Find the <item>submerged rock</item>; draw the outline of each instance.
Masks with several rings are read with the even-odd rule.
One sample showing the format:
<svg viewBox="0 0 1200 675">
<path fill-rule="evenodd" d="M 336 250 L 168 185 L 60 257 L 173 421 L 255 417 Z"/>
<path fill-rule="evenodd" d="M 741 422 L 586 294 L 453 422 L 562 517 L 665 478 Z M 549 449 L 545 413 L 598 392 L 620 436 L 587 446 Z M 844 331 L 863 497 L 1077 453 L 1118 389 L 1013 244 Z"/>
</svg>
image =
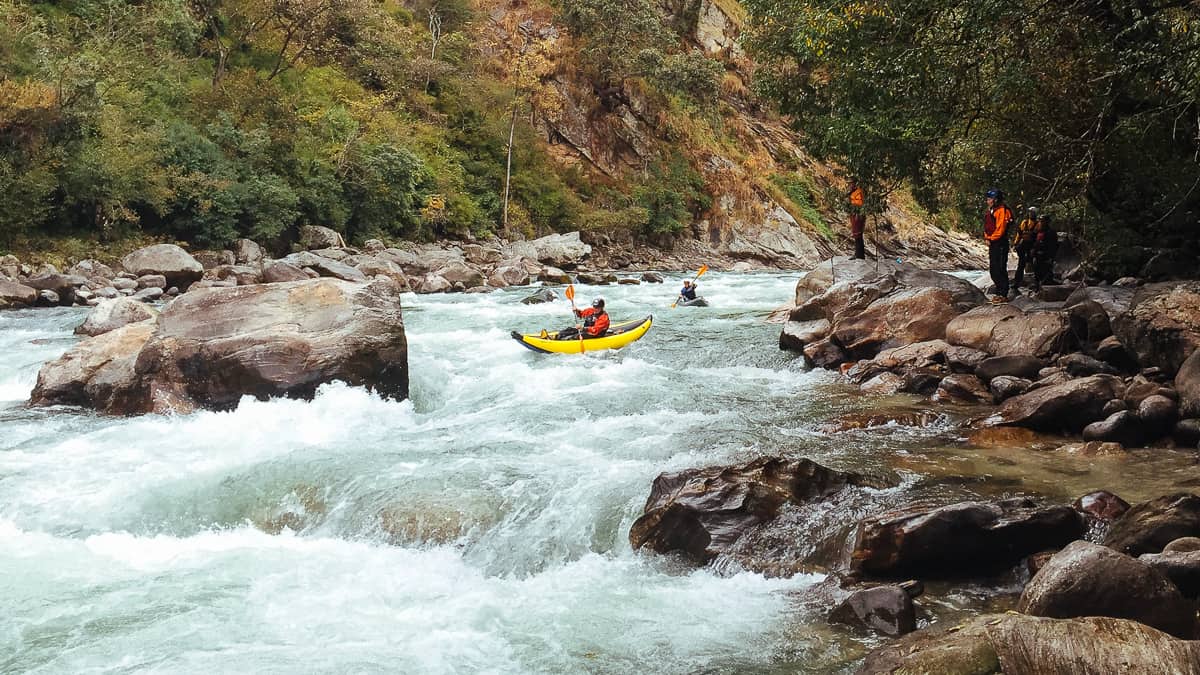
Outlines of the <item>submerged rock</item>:
<svg viewBox="0 0 1200 675">
<path fill-rule="evenodd" d="M 1024 589 L 1018 607 L 1019 611 L 1036 616 L 1067 618 L 1086 616 L 1103 616 L 1133 620 L 1182 638 L 1190 639 L 1196 636 L 1196 609 L 1164 574 L 1143 562 L 1103 546 L 1084 541 L 1075 541 L 1053 556 Z"/>
<path fill-rule="evenodd" d="M 896 585 L 886 585 L 855 591 L 830 612 L 829 617 L 830 622 L 861 626 L 889 636 L 897 636 L 912 632 L 916 629 L 916 617 L 915 608 L 908 592 Z"/>
<path fill-rule="evenodd" d="M 529 305 L 536 304 L 541 304 L 554 301 L 558 298 L 557 294 L 554 290 L 547 288 L 543 288 L 521 300 L 521 304 Z"/>
<path fill-rule="evenodd" d="M 842 472 L 826 468 L 806 459 L 794 460 L 766 457 L 742 465 L 689 470 L 659 475 L 654 482 L 642 516 L 632 526 L 629 536 L 633 549 L 648 548 L 659 553 L 682 552 L 699 564 L 705 564 L 721 553 L 729 551 L 740 538 L 755 527 L 776 517 L 785 504 L 806 504 L 828 497 L 850 486 L 878 486 L 879 482 L 854 473 Z"/>
<path fill-rule="evenodd" d="M 958 578 L 993 573 L 1013 565 L 1025 556 L 1044 550 L 1060 547 L 1082 536 L 1084 531 L 1083 521 L 1077 512 L 1066 506 L 1043 506 L 1030 499 L 1018 498 L 992 502 L 967 502 L 930 509 L 917 507 L 888 513 L 862 521 L 859 526 L 850 560 L 851 572 L 873 577 Z"/>
</svg>

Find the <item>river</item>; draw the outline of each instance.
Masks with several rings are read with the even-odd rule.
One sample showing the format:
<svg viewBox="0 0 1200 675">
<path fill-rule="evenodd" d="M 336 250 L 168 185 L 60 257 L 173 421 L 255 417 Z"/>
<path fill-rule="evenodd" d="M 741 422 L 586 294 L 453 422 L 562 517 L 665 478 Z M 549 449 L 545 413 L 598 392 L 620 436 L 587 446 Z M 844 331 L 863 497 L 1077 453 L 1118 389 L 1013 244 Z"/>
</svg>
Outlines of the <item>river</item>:
<svg viewBox="0 0 1200 675">
<path fill-rule="evenodd" d="M 394 403 L 337 383 L 323 387 L 313 401 L 245 401 L 233 412 L 112 419 L 73 409 L 25 409 L 38 366 L 69 348 L 83 309 L 0 312 L 0 672 L 259 672 L 550 673 L 838 672 L 849 669 L 878 639 L 825 624 L 823 608 L 810 600 L 826 578 L 819 565 L 785 578 L 748 571 L 731 559 L 700 570 L 674 558 L 632 551 L 627 539 L 656 475 L 664 471 L 748 460 L 766 454 L 811 458 L 827 466 L 889 475 L 899 484 L 826 509 L 793 509 L 783 520 L 785 544 L 816 560 L 817 539 L 846 531 L 857 518 L 919 498 L 940 501 L 1027 493 L 1065 500 L 1102 486 L 1132 500 L 1157 495 L 1195 473 L 1184 456 L 1159 451 L 1136 463 L 1067 457 L 1041 451 L 967 447 L 957 424 L 978 411 L 934 412 L 914 398 L 867 399 L 828 372 L 813 371 L 776 347 L 779 328 L 763 318 L 791 296 L 796 275 L 711 273 L 700 286 L 714 307 L 669 309 L 680 276 L 663 285 L 577 287 L 580 300 L 602 293 L 615 320 L 655 315 L 649 335 L 625 350 L 582 357 L 533 354 L 510 339 L 508 331 L 567 325 L 566 304 L 521 305 L 528 288 L 477 295 L 405 296 L 405 320 L 410 349 L 412 400 Z M 988 587 L 935 588 L 926 604 L 934 620 L 1007 600 Z M 835 422 L 865 410 L 897 411 L 856 429 Z"/>
</svg>

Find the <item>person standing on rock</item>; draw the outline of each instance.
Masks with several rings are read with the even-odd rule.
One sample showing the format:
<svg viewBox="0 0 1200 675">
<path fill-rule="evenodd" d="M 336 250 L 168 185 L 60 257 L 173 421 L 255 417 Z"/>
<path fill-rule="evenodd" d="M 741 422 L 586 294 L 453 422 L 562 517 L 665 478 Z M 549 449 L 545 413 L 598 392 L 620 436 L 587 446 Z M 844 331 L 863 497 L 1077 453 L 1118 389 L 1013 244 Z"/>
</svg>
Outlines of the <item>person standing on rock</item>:
<svg viewBox="0 0 1200 675">
<path fill-rule="evenodd" d="M 1035 233 L 1038 223 L 1038 208 L 1030 207 L 1027 213 L 1027 217 L 1018 226 L 1017 232 L 1012 245 L 1018 257 L 1018 263 L 1013 279 L 1011 292 L 1013 296 L 1018 295 L 1024 279 L 1027 263 L 1032 269 L 1031 257 L 1035 242 Z M 1036 281 L 1033 286 L 1037 287 Z"/>
<path fill-rule="evenodd" d="M 853 258 L 858 259 L 865 259 L 864 237 L 866 221 L 864 209 L 865 205 L 865 193 L 856 180 L 852 180 L 848 197 L 850 217 L 850 230 L 855 243 L 855 252 Z"/>
<path fill-rule="evenodd" d="M 994 188 L 987 191 L 986 196 L 987 208 L 984 219 L 984 238 L 988 242 L 989 254 L 989 274 L 995 286 L 995 295 L 990 299 L 993 304 L 1007 302 L 1009 283 L 1007 268 L 1007 262 L 1009 251 L 1008 228 L 1013 219 L 1013 212 L 1004 203 L 1004 193 Z"/>
<path fill-rule="evenodd" d="M 1042 285 L 1053 283 L 1053 267 L 1058 248 L 1058 234 L 1052 225 L 1048 214 L 1044 214 L 1039 218 L 1034 237 L 1034 243 L 1032 251 L 1035 280 L 1035 288 L 1040 289 Z"/>
</svg>

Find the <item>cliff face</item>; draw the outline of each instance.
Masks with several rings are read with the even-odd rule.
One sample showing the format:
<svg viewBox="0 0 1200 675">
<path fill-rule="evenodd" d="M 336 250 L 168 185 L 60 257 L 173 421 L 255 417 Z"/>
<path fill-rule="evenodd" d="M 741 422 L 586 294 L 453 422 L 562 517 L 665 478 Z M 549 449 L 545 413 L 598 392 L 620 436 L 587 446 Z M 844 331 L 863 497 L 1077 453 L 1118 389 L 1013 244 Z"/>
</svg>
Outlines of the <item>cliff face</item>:
<svg viewBox="0 0 1200 675">
<path fill-rule="evenodd" d="M 554 22 L 554 13 L 536 5 L 483 0 L 480 9 L 489 16 L 479 41 L 493 45 L 528 44 L 533 35 L 544 63 L 527 121 L 536 129 L 546 151 L 563 170 L 580 171 L 601 184 L 645 177 L 647 167 L 673 154 L 681 154 L 700 177 L 712 204 L 683 232 L 655 241 L 668 250 L 709 250 L 718 255 L 783 267 L 807 267 L 831 254 L 850 250 L 846 215 L 841 209 L 845 185 L 834 167 L 815 160 L 802 150 L 796 131 L 751 91 L 754 64 L 737 43 L 744 12 L 735 0 L 693 0 L 661 7 L 664 24 L 689 25 L 687 47 L 722 63 L 724 70 L 717 99 L 705 111 L 689 110 L 632 81 L 606 88 L 587 78 L 576 62 L 579 40 Z M 928 223 L 902 194 L 891 198 L 886 212 L 868 223 L 868 250 L 874 250 L 876 240 L 882 256 L 947 267 L 981 267 L 983 248 L 964 234 L 944 232 Z M 516 79 L 523 67 L 512 48 L 485 51 L 500 78 Z M 631 233 L 595 223 L 580 224 L 599 243 L 628 243 Z"/>
</svg>

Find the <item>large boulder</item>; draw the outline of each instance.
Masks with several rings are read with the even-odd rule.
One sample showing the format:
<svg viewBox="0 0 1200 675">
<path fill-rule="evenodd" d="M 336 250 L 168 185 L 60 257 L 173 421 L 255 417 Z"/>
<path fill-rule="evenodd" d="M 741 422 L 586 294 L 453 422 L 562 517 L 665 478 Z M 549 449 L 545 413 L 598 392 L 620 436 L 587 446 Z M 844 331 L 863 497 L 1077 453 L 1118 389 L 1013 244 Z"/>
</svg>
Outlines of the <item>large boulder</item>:
<svg viewBox="0 0 1200 675">
<path fill-rule="evenodd" d="M 1069 318 L 1065 313 L 1053 311 L 1037 311 L 1025 312 L 1010 304 L 977 307 L 958 316 L 947 324 L 945 336 L 950 344 L 981 350 L 996 356 L 1021 355 L 1044 358 L 1062 353 L 1075 344 Z"/>
<path fill-rule="evenodd" d="M 261 265 L 265 257 L 263 249 L 255 242 L 251 240 L 242 238 L 235 241 L 233 247 L 236 263 L 240 265 Z"/>
<path fill-rule="evenodd" d="M 1164 496 L 1136 505 L 1114 522 L 1103 541 L 1104 545 L 1131 556 L 1160 552 L 1174 540 L 1184 537 L 1200 536 L 1200 496 L 1189 493 L 1178 493 Z"/>
<path fill-rule="evenodd" d="M 1106 673 L 1200 675 L 1200 642 L 1178 639 L 1141 623 L 1108 617 L 1060 619 L 1007 614 L 1003 615 L 984 615 L 954 626 L 949 621 L 937 623 L 882 646 L 870 653 L 857 673 L 863 675 L 893 674 L 898 675 L 934 674 L 941 675 L 997 675 L 1001 674 L 1072 675 Z"/>
<path fill-rule="evenodd" d="M 160 274 L 166 278 L 169 286 L 184 288 L 201 278 L 205 268 L 181 247 L 171 244 L 158 244 L 139 249 L 128 254 L 121 260 L 122 267 L 129 273 L 137 277 L 149 274 Z"/>
<path fill-rule="evenodd" d="M 460 263 L 454 263 L 438 269 L 435 274 L 445 279 L 453 285 L 460 285 L 464 288 L 469 288 L 484 285 L 485 281 L 485 277 L 480 270 L 466 264 Z"/>
<path fill-rule="evenodd" d="M 1179 397 L 1180 416 L 1186 418 L 1200 418 L 1200 350 L 1196 350 L 1183 363 L 1175 377 L 1174 385 Z"/>
<path fill-rule="evenodd" d="M 38 290 L 25 285 L 7 280 L 0 279 L 0 309 L 32 306 L 38 299 Z"/>
<path fill-rule="evenodd" d="M 1068 309 L 1085 302 L 1094 302 L 1103 307 L 1110 319 L 1123 315 L 1128 311 L 1135 293 L 1134 289 L 1113 285 L 1108 286 L 1084 286 L 1077 289 L 1065 300 L 1064 307 Z"/>
<path fill-rule="evenodd" d="M 263 262 L 262 269 L 263 283 L 277 283 L 295 281 L 302 281 L 310 278 L 301 267 L 282 261 L 276 260 Z"/>
<path fill-rule="evenodd" d="M 502 265 L 496 267 L 492 272 L 488 278 L 488 284 L 497 288 L 503 288 L 511 286 L 521 286 L 528 285 L 530 281 L 530 275 L 523 266 L 513 265 Z"/>
<path fill-rule="evenodd" d="M 795 306 L 801 306 L 813 298 L 824 293 L 836 283 L 856 283 L 877 278 L 899 270 L 901 265 L 890 260 L 871 261 L 848 258 L 835 258 L 817 265 L 807 272 L 798 280 L 795 293 Z"/>
<path fill-rule="evenodd" d="M 1144 554 L 1139 556 L 1138 560 L 1161 572 L 1173 583 L 1183 596 L 1194 600 L 1200 597 L 1200 540 L 1191 539 L 1197 543 L 1191 545 L 1187 550 L 1171 550 L 1171 545 L 1161 553 L 1155 554 Z M 1181 539 L 1171 543 L 1187 541 L 1190 539 Z"/>
<path fill-rule="evenodd" d="M 354 282 L 364 282 L 368 279 L 365 274 L 357 269 L 342 262 L 318 255 L 312 252 L 305 251 L 290 255 L 282 259 L 282 262 L 288 263 L 297 267 L 311 269 L 318 273 L 322 277 L 329 277 Z"/>
<path fill-rule="evenodd" d="M 940 288 L 926 287 L 900 290 L 877 300 L 860 312 L 837 317 L 831 334 L 853 358 L 872 358 L 882 349 L 944 338 L 947 323 L 959 314 L 952 292 Z"/>
<path fill-rule="evenodd" d="M 306 250 L 317 250 L 321 249 L 345 247 L 346 243 L 339 233 L 327 227 L 306 225 L 300 228 L 300 245 Z"/>
<path fill-rule="evenodd" d="M 582 242 L 578 231 L 564 234 L 553 234 L 530 241 L 511 243 L 503 252 L 504 257 L 528 257 L 547 265 L 563 268 L 571 268 L 580 263 L 592 253 L 592 247 Z"/>
<path fill-rule="evenodd" d="M 1036 616 L 1067 618 L 1086 616 L 1103 616 L 1133 620 L 1185 639 L 1196 637 L 1196 609 L 1164 574 L 1146 563 L 1103 546 L 1085 541 L 1075 541 L 1054 555 L 1030 581 L 1022 593 L 1018 607 L 1019 611 Z"/>
<path fill-rule="evenodd" d="M 44 367 L 32 400 L 33 404 L 72 403 L 119 414 L 190 410 L 196 408 L 229 409 L 243 397 L 311 397 L 319 385 L 336 380 L 367 387 L 391 397 L 404 398 L 408 390 L 407 353 L 397 285 L 383 279 L 364 285 L 331 279 L 313 280 L 228 288 L 211 288 L 188 292 L 165 307 L 155 327 L 149 322 L 134 324 L 83 342 L 61 359 Z M 69 367 L 76 351 L 88 356 L 98 351 L 110 361 L 135 363 L 133 378 L 126 375 L 109 389 L 99 388 L 93 371 Z M 136 327 L 147 327 L 153 333 L 139 343 L 126 336 L 123 352 L 106 346 Z"/>
<path fill-rule="evenodd" d="M 862 626 L 890 636 L 897 636 L 909 633 L 916 629 L 916 614 L 911 595 L 898 585 L 885 585 L 854 591 L 829 613 L 829 618 L 831 622 Z"/>
<path fill-rule="evenodd" d="M 118 413 L 141 409 L 135 365 L 138 355 L 155 330 L 155 322 L 146 321 L 127 325 L 80 342 L 58 359 L 42 366 L 29 403 L 36 406 L 57 405 L 78 405 Z"/>
<path fill-rule="evenodd" d="M 23 283 L 30 287 L 43 292 L 43 298 L 46 291 L 53 293 L 57 297 L 57 301 L 49 304 L 59 304 L 66 306 L 74 305 L 76 290 L 87 285 L 88 280 L 82 277 L 55 273 L 50 273 L 26 279 Z"/>
<path fill-rule="evenodd" d="M 354 261 L 357 269 L 369 278 L 383 276 L 395 282 L 405 291 L 410 290 L 408 277 L 401 266 L 389 260 L 373 256 L 363 256 Z"/>
<path fill-rule="evenodd" d="M 997 305 L 985 305 L 971 309 L 949 322 L 946 328 L 946 340 L 949 344 L 966 347 L 986 352 L 988 350 L 995 327 L 1001 322 L 1024 314 L 1021 310 L 1009 304 L 999 304 Z"/>
<path fill-rule="evenodd" d="M 1038 388 L 1006 400 L 996 412 L 985 421 L 989 426 L 1019 426 L 1041 431 L 1056 432 L 1060 431 L 1079 432 L 1087 425 L 1103 418 L 1106 404 L 1113 399 L 1120 398 L 1124 392 L 1124 384 L 1120 378 L 1108 375 L 1096 375 Z"/>
<path fill-rule="evenodd" d="M 850 560 L 851 571 L 861 575 L 877 577 L 956 578 L 993 573 L 1011 566 L 1027 555 L 1061 546 L 1082 536 L 1085 528 L 1081 516 L 1069 506 L 1044 506 L 1024 497 L 993 502 L 966 502 L 935 508 L 916 507 L 888 513 L 862 521 L 859 526 Z"/>
<path fill-rule="evenodd" d="M 1142 366 L 1156 366 L 1171 374 L 1176 373 L 1187 359 L 1200 347 L 1200 281 L 1151 284 L 1139 288 L 1134 295 L 1129 311 L 1115 319 L 1114 331 L 1124 345 L 1133 352 Z"/>
<path fill-rule="evenodd" d="M 130 298 L 120 297 L 120 298 L 100 301 L 87 316 L 83 323 L 76 327 L 74 333 L 89 336 L 97 336 L 133 323 L 155 319 L 159 313 L 141 301 Z"/>
<path fill-rule="evenodd" d="M 699 564 L 705 564 L 719 554 L 729 551 L 740 538 L 756 527 L 776 517 L 786 504 L 801 505 L 824 499 L 850 486 L 879 485 L 857 474 L 828 469 L 806 459 L 794 460 L 766 457 L 741 465 L 687 470 L 659 475 L 654 482 L 642 516 L 632 525 L 629 536 L 633 549 L 647 547 L 659 553 L 682 552 Z"/>
</svg>

